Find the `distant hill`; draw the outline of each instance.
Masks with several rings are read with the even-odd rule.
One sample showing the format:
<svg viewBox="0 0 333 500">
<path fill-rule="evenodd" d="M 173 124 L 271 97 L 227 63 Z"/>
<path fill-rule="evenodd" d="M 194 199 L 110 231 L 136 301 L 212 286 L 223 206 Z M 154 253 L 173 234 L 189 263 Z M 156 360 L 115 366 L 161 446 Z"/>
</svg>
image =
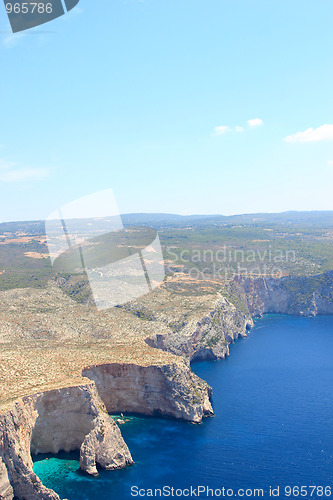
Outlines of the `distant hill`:
<svg viewBox="0 0 333 500">
<path fill-rule="evenodd" d="M 207 225 L 260 224 L 264 223 L 275 224 L 298 224 L 328 226 L 333 226 L 333 211 L 288 211 L 280 213 L 265 213 L 243 214 L 227 216 L 221 215 L 185 215 L 187 216 L 172 214 L 152 214 L 148 213 L 132 214 L 126 214 L 122 215 L 123 224 L 141 224 L 157 226 L 168 226 L 177 225 L 181 226 L 188 225 Z"/>
<path fill-rule="evenodd" d="M 158 213 L 130 213 L 121 215 L 122 221 L 125 226 L 136 225 L 151 226 L 156 228 L 165 227 L 206 226 L 251 225 L 258 226 L 267 224 L 272 225 L 300 225 L 310 227 L 318 226 L 328 228 L 333 226 L 333 211 L 289 211 L 280 213 L 265 213 L 243 214 L 227 216 L 223 215 L 185 215 Z M 0 235 L 7 232 L 11 233 L 15 233 L 19 232 L 33 234 L 45 234 L 45 226 L 44 221 L 20 221 L 16 222 L 8 222 L 0 223 Z M 94 219 L 76 219 L 78 229 L 82 230 L 84 226 L 91 223 Z M 95 224 L 102 225 L 103 223 L 112 221 L 113 217 L 105 217 L 105 220 L 101 219 Z"/>
</svg>

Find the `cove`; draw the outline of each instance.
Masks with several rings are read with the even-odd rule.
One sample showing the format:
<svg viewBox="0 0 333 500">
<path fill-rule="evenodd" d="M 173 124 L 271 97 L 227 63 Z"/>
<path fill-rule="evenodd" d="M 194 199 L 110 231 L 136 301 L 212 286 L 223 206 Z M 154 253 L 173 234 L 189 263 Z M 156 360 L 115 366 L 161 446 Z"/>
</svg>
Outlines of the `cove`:
<svg viewBox="0 0 333 500">
<path fill-rule="evenodd" d="M 213 404 L 216 417 L 205 419 L 201 426 L 175 420 L 134 416 L 121 429 L 136 464 L 124 470 L 108 472 L 101 470 L 99 478 L 90 478 L 79 472 L 78 454 L 40 455 L 35 457 L 34 469 L 46 486 L 53 488 L 62 497 L 71 500 L 123 500 L 131 498 L 131 485 L 146 489 L 167 486 L 181 489 L 203 485 L 215 488 L 263 488 L 267 499 L 269 487 L 310 485 L 333 486 L 333 316 L 325 316 L 312 318 L 272 315 L 268 315 L 257 322 L 246 338 L 238 340 L 230 348 L 230 357 L 224 360 L 194 363 L 191 368 L 214 388 Z"/>
</svg>

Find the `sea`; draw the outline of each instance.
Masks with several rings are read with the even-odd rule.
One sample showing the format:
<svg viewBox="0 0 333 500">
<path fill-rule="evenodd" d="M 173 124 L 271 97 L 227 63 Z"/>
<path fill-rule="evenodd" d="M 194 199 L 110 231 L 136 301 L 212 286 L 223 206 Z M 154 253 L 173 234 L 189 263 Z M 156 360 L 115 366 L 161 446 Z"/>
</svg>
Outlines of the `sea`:
<svg viewBox="0 0 333 500">
<path fill-rule="evenodd" d="M 98 478 L 88 477 L 80 471 L 78 453 L 61 453 L 57 455 L 39 455 L 34 458 L 34 470 L 46 486 L 55 490 L 63 500 L 120 500 L 140 498 L 329 498 L 333 492 L 333 316 L 322 316 L 310 318 L 279 315 L 267 315 L 257 321 L 246 338 L 237 340 L 230 348 L 230 357 L 220 361 L 202 361 L 191 364 L 193 371 L 213 387 L 213 405 L 215 417 L 205 418 L 202 424 L 196 425 L 174 419 L 145 417 L 138 415 L 125 415 L 130 420 L 120 427 L 136 465 L 118 471 L 101 471 Z"/>
</svg>

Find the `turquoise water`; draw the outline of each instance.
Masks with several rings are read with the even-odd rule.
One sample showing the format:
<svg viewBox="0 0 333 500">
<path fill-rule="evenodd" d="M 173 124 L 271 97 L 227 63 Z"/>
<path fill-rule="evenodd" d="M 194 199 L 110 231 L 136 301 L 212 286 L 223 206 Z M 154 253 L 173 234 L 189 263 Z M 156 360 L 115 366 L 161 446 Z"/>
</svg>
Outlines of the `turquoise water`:
<svg viewBox="0 0 333 500">
<path fill-rule="evenodd" d="M 170 419 L 133 417 L 121 429 L 136 464 L 122 471 L 101 472 L 99 478 L 90 478 L 79 472 L 78 454 L 62 454 L 56 457 L 49 455 L 38 456 L 33 468 L 46 485 L 56 490 L 62 498 L 73 500 L 121 500 L 140 497 L 131 496 L 131 486 L 136 485 L 141 488 L 161 488 L 165 485 L 183 489 L 192 486 L 204 485 L 214 489 L 229 488 L 236 499 L 238 488 L 264 488 L 264 498 L 269 498 L 269 487 L 280 487 L 280 498 L 286 497 L 282 490 L 285 485 L 312 485 L 333 486 L 333 317 L 299 318 L 284 316 L 267 316 L 258 321 L 246 339 L 241 339 L 231 346 L 229 359 L 218 361 L 193 363 L 192 369 L 214 387 L 213 405 L 216 416 L 205 420 L 201 426 Z M 311 498 L 319 498 L 321 494 L 315 491 Z M 202 494 L 199 498 L 208 498 Z"/>
</svg>

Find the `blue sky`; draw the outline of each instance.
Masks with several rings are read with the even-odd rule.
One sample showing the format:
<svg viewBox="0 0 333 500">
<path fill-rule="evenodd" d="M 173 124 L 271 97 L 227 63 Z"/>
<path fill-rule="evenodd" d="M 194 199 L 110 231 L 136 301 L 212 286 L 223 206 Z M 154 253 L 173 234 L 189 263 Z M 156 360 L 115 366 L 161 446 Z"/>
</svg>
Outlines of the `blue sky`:
<svg viewBox="0 0 333 500">
<path fill-rule="evenodd" d="M 56 20 L 37 28 L 15 35 L 11 35 L 4 7 L 0 4 L 0 181 L 1 185 L 0 220 L 43 219 L 56 208 L 79 197 L 107 188 L 113 189 L 121 212 L 216 213 L 224 214 L 294 210 L 333 210 L 332 188 L 333 184 L 333 4 L 330 0 L 313 2 L 277 0 L 81 0 L 77 8 Z"/>
</svg>

